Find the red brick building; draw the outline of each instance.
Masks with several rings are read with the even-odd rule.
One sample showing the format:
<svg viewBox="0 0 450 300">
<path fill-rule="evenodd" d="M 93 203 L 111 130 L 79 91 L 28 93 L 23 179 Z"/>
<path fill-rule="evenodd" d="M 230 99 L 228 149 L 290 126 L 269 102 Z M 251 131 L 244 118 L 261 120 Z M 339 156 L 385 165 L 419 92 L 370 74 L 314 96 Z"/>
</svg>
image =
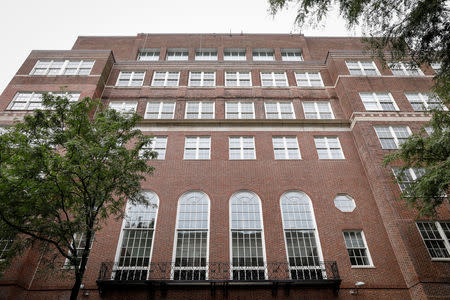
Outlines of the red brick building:
<svg viewBox="0 0 450 300">
<path fill-rule="evenodd" d="M 148 208 L 127 206 L 127 220 L 121 221 L 111 219 L 94 238 L 80 299 L 421 299 L 450 299 L 450 222 L 449 203 L 444 204 L 437 220 L 420 220 L 398 200 L 400 189 L 419 176 L 422 170 L 411 170 L 400 188 L 393 180 L 393 169 L 381 166 L 383 156 L 396 148 L 412 132 L 418 132 L 430 118 L 423 110 L 441 103 L 428 96 L 438 64 L 411 70 L 407 64 L 385 66 L 365 52 L 360 38 L 306 37 L 302 35 L 268 34 L 140 34 L 126 37 L 79 37 L 70 51 L 32 51 L 0 97 L 0 124 L 7 125 L 40 106 L 40 92 L 59 92 L 62 85 L 74 100 L 85 96 L 101 98 L 106 105 L 122 111 L 135 111 L 145 117 L 138 128 L 156 138 L 151 147 L 160 154 L 153 163 L 157 171 L 141 185 L 157 206 Z M 40 256 L 30 249 L 0 277 L 0 299 L 65 299 L 70 292 L 71 279 L 40 273 Z"/>
</svg>

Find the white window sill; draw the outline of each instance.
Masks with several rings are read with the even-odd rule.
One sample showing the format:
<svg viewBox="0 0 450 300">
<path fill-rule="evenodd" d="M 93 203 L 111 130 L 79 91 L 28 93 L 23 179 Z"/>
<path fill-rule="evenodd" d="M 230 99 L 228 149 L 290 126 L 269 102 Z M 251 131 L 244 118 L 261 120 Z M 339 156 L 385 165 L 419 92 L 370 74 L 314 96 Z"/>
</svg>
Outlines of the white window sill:
<svg viewBox="0 0 450 300">
<path fill-rule="evenodd" d="M 351 269 L 375 269 L 376 267 L 371 265 L 369 266 L 351 266 Z"/>
</svg>

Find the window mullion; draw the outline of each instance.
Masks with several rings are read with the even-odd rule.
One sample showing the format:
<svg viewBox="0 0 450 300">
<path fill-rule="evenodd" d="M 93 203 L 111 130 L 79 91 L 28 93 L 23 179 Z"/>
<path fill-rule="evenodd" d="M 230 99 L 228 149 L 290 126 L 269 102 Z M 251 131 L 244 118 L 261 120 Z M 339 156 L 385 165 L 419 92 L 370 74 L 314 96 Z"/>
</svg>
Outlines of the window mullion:
<svg viewBox="0 0 450 300">
<path fill-rule="evenodd" d="M 441 226 L 440 222 L 436 221 L 436 223 L 435 221 L 436 227 L 444 242 L 444 244 L 446 248 L 448 253 L 450 254 L 450 242 L 447 238 L 444 231 Z"/>
</svg>

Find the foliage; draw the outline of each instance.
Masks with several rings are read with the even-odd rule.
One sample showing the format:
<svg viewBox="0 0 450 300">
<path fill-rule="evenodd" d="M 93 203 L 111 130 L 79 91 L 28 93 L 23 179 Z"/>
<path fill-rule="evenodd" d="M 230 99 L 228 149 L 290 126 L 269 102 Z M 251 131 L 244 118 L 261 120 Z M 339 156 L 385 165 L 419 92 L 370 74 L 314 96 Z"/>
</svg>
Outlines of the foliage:
<svg viewBox="0 0 450 300">
<path fill-rule="evenodd" d="M 83 276 L 90 250 L 89 245 L 95 234 L 110 216 L 120 217 L 123 213 L 124 204 L 128 199 L 135 203 L 148 203 L 144 195 L 140 193 L 141 182 L 145 180 L 145 175 L 152 173 L 153 169 L 148 163 L 148 159 L 154 158 L 156 153 L 149 151 L 142 151 L 143 146 L 150 142 L 150 138 L 134 128 L 141 117 L 135 114 L 126 116 L 109 109 L 103 111 L 99 101 L 87 98 L 71 104 L 66 97 L 54 97 L 47 94 L 42 98 L 46 110 L 37 110 L 31 115 L 25 116 L 24 121 L 8 128 L 6 132 L 0 136 L 0 227 L 4 228 L 3 235 L 18 234 L 8 255 L 16 255 L 16 249 L 22 249 L 37 241 L 46 248 L 68 260 L 75 278 L 71 299 L 76 299 Z M 77 249 L 74 241 L 76 234 L 84 234 L 87 242 L 82 250 Z"/>
</svg>

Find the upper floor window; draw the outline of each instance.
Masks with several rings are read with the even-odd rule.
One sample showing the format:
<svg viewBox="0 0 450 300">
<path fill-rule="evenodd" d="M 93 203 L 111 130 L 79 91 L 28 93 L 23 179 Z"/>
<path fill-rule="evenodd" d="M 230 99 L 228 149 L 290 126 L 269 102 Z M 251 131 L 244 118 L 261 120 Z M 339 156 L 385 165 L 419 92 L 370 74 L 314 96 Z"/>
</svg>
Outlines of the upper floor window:
<svg viewBox="0 0 450 300">
<path fill-rule="evenodd" d="M 145 72 L 123 72 L 121 71 L 117 80 L 116 85 L 117 86 L 142 86 L 143 84 L 144 79 L 145 75 Z"/>
<path fill-rule="evenodd" d="M 138 59 L 140 61 L 158 61 L 160 56 L 160 49 L 141 49 L 139 50 Z"/>
<path fill-rule="evenodd" d="M 346 61 L 347 66 L 351 75 L 360 76 L 379 76 L 380 74 L 374 62 L 372 61 Z"/>
<path fill-rule="evenodd" d="M 256 159 L 255 147 L 254 138 L 253 136 L 236 136 L 232 137 L 229 137 L 229 160 L 242 159 Z"/>
<path fill-rule="evenodd" d="M 225 48 L 224 51 L 224 60 L 227 61 L 245 61 L 246 59 L 246 49 L 244 48 Z"/>
<path fill-rule="evenodd" d="M 210 86 L 215 86 L 215 72 L 202 72 L 192 71 L 190 72 L 189 81 L 189 86 L 193 86 L 198 87 L 203 86 L 201 87 Z"/>
<path fill-rule="evenodd" d="M 334 199 L 334 203 L 336 208 L 343 212 L 351 212 L 357 207 L 353 198 L 346 194 L 338 194 Z"/>
<path fill-rule="evenodd" d="M 238 102 L 225 102 L 226 114 L 226 118 L 229 119 L 255 119 L 254 104 L 253 102 L 246 102 L 240 101 Z"/>
<path fill-rule="evenodd" d="M 266 116 L 267 119 L 295 119 L 295 115 L 292 102 L 264 102 L 265 106 Z"/>
<path fill-rule="evenodd" d="M 295 136 L 276 136 L 272 137 L 274 152 L 274 158 L 278 160 L 301 159 L 301 157 L 297 137 Z"/>
<path fill-rule="evenodd" d="M 324 85 L 321 77 L 320 72 L 295 72 L 296 82 L 297 82 L 297 86 L 302 87 L 323 87 Z"/>
<path fill-rule="evenodd" d="M 192 102 L 190 101 L 186 103 L 186 113 L 185 118 L 188 119 L 214 119 L 214 102 Z"/>
<path fill-rule="evenodd" d="M 436 221 L 434 222 L 418 222 L 416 223 L 422 238 L 425 244 L 429 254 L 433 260 L 450 260 L 450 221 Z"/>
<path fill-rule="evenodd" d="M 411 64 L 400 62 L 396 62 L 394 63 L 390 63 L 388 64 L 394 76 L 422 76 L 424 75 L 422 71 L 418 68 L 414 66 Z"/>
<path fill-rule="evenodd" d="M 217 49 L 196 49 L 195 56 L 195 60 L 206 61 L 217 60 L 218 56 L 217 53 Z"/>
<path fill-rule="evenodd" d="M 91 60 L 38 60 L 36 64 L 30 74 L 31 75 L 89 75 L 93 66 L 95 61 Z"/>
<path fill-rule="evenodd" d="M 83 231 L 82 233 L 75 233 L 73 237 L 73 239 L 71 243 L 72 248 L 74 244 L 74 251 L 70 250 L 69 253 L 70 254 L 74 255 L 79 265 L 80 263 L 81 265 L 82 255 L 87 243 L 85 235 Z M 63 267 L 65 268 L 69 268 L 74 267 L 74 264 L 68 259 L 66 259 Z M 89 247 L 91 249 L 94 241 L 94 237 L 92 237 L 91 240 Z"/>
<path fill-rule="evenodd" d="M 109 103 L 109 108 L 112 109 L 113 109 L 121 113 L 127 114 L 128 113 L 132 113 L 136 112 L 137 106 L 138 103 L 135 101 L 113 101 Z"/>
<path fill-rule="evenodd" d="M 253 49 L 252 53 L 253 55 L 253 60 L 256 61 L 273 61 L 274 59 L 274 53 L 273 49 Z"/>
<path fill-rule="evenodd" d="M 156 136 L 151 139 L 151 143 L 146 145 L 142 148 L 141 152 L 142 151 L 148 150 L 156 152 L 158 154 L 156 158 L 158 160 L 164 160 L 166 152 L 167 142 L 168 137 L 166 136 Z"/>
<path fill-rule="evenodd" d="M 442 65 L 441 63 L 431 63 L 431 66 L 436 73 L 439 73 L 441 71 Z"/>
<path fill-rule="evenodd" d="M 326 101 L 315 102 L 309 101 L 305 101 L 304 103 L 303 101 L 303 106 L 306 120 L 307 119 L 334 119 L 334 116 L 331 107 L 330 102 Z"/>
<path fill-rule="evenodd" d="M 437 109 L 442 110 L 442 109 L 447 110 L 447 107 L 443 105 L 440 99 L 436 96 L 430 94 L 422 93 L 405 93 L 405 95 L 410 103 L 414 110 L 415 111 L 425 111 L 433 109 Z"/>
<path fill-rule="evenodd" d="M 225 86 L 229 87 L 238 86 L 251 86 L 251 72 L 247 71 L 242 72 L 230 71 L 226 71 L 225 74 Z"/>
<path fill-rule="evenodd" d="M 408 188 L 410 188 L 415 182 L 417 180 L 425 174 L 425 169 L 421 168 L 410 168 L 406 169 L 402 172 L 400 168 L 396 167 L 395 166 L 392 170 L 397 180 L 397 182 L 402 192 L 407 192 Z"/>
<path fill-rule="evenodd" d="M 184 159 L 210 159 L 211 145 L 211 136 L 189 136 L 185 138 Z"/>
<path fill-rule="evenodd" d="M 285 61 L 303 61 L 303 59 L 301 49 L 281 49 L 282 60 Z"/>
<path fill-rule="evenodd" d="M 0 261 L 6 258 L 6 256 L 8 252 L 11 248 L 13 241 L 13 239 L 0 239 Z"/>
<path fill-rule="evenodd" d="M 174 118 L 174 114 L 176 103 L 174 102 L 159 102 L 149 101 L 151 102 L 147 102 L 147 105 L 145 115 L 145 119 L 172 119 Z"/>
<path fill-rule="evenodd" d="M 376 92 L 361 92 L 359 94 L 364 106 L 367 111 L 398 111 L 399 109 L 390 93 Z"/>
<path fill-rule="evenodd" d="M 167 55 L 166 60 L 171 61 L 184 61 L 188 60 L 188 49 L 183 49 L 169 48 L 167 51 Z"/>
<path fill-rule="evenodd" d="M 349 256 L 352 267 L 369 266 L 373 266 L 372 261 L 367 246 L 363 232 L 359 230 L 355 231 L 345 231 L 343 232 L 345 243 Z"/>
<path fill-rule="evenodd" d="M 262 86 L 272 86 L 281 87 L 288 86 L 286 74 L 285 72 L 261 72 L 261 80 Z"/>
<path fill-rule="evenodd" d="M 407 138 L 412 134 L 408 126 L 374 126 L 375 130 L 383 149 L 399 149 L 400 145 L 405 142 Z"/>
<path fill-rule="evenodd" d="M 152 86 L 178 86 L 179 82 L 180 72 L 176 71 L 155 71 L 154 74 L 152 82 Z"/>
<path fill-rule="evenodd" d="M 319 159 L 344 159 L 344 155 L 338 137 L 327 137 L 322 136 L 318 137 L 314 137 L 315 144 Z"/>
<path fill-rule="evenodd" d="M 43 109 L 42 101 L 43 101 L 42 97 L 43 93 L 41 92 L 18 92 L 13 99 L 9 105 L 8 104 L 7 110 L 28 110 Z M 50 92 L 53 96 L 58 97 L 67 97 L 71 102 L 76 101 L 80 98 L 80 93 L 74 93 L 68 92 L 64 93 L 62 92 L 58 93 L 54 93 Z"/>
</svg>

